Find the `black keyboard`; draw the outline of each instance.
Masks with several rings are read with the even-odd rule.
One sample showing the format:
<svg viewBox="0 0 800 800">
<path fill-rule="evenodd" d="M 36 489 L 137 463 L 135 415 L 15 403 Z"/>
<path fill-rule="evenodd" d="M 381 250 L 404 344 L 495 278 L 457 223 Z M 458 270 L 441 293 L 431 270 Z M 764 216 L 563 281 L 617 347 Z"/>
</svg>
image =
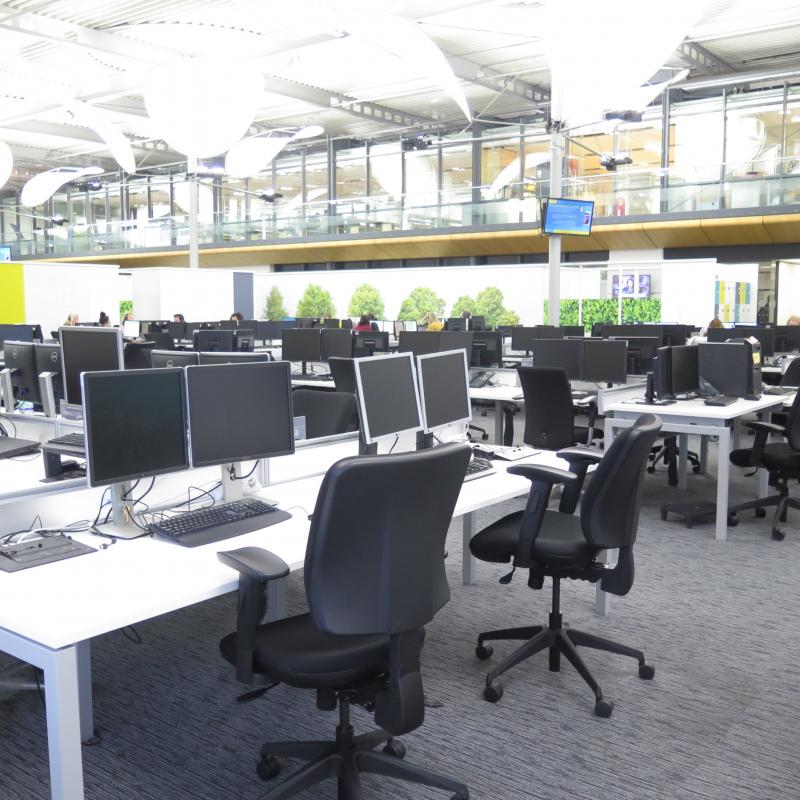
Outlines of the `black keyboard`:
<svg viewBox="0 0 800 800">
<path fill-rule="evenodd" d="M 465 482 L 492 474 L 496 471 L 491 462 L 482 458 L 472 458 L 467 467 L 466 474 L 464 480 Z"/>
<path fill-rule="evenodd" d="M 227 539 L 267 527 L 290 518 L 291 515 L 257 499 L 248 498 L 241 500 L 187 512 L 147 525 L 147 532 L 167 538 L 183 546 L 194 547 Z"/>
<path fill-rule="evenodd" d="M 727 406 L 736 402 L 739 398 L 735 396 L 718 395 L 704 396 L 704 404 L 711 406 Z"/>
<path fill-rule="evenodd" d="M 52 444 L 85 449 L 85 437 L 83 433 L 69 433 L 55 438 L 48 441 L 47 444 Z"/>
<path fill-rule="evenodd" d="M 0 544 L 0 571 L 7 572 L 14 572 L 31 567 L 54 562 L 91 552 L 96 552 L 96 549 L 63 535 L 57 535 L 34 539 L 28 539 L 18 543 L 6 543 Z"/>
<path fill-rule="evenodd" d="M 298 380 L 311 381 L 332 381 L 334 377 L 330 374 L 296 374 L 291 377 Z"/>
</svg>

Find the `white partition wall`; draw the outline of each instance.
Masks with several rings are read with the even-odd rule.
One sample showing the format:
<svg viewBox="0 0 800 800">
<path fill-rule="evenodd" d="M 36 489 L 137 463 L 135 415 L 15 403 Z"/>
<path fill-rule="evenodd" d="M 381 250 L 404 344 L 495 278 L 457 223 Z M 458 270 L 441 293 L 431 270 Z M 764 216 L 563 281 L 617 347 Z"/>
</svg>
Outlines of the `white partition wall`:
<svg viewBox="0 0 800 800">
<path fill-rule="evenodd" d="M 183 268 L 153 268 L 132 270 L 132 278 L 134 311 L 138 319 L 171 319 L 175 313 L 182 313 L 187 321 L 222 320 L 228 318 L 234 310 L 234 272 L 227 270 L 191 270 Z"/>
<path fill-rule="evenodd" d="M 781 261 L 778 266 L 778 275 L 777 294 L 778 298 L 777 323 L 784 326 L 788 319 L 791 315 L 800 315 L 800 262 L 787 262 Z"/>
</svg>

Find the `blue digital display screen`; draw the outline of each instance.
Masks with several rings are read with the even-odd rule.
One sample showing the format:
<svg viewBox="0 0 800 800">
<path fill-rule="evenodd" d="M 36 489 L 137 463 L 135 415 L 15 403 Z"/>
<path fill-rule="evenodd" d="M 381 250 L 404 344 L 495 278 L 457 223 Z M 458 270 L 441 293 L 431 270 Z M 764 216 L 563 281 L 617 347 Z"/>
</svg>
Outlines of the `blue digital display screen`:
<svg viewBox="0 0 800 800">
<path fill-rule="evenodd" d="M 591 233 L 594 205 L 594 201 L 579 200 L 560 198 L 551 198 L 544 204 L 543 225 L 543 232 L 548 235 L 556 234 L 573 235 L 583 235 L 587 236 Z"/>
<path fill-rule="evenodd" d="M 11 250 L 11 246 L 0 246 L 0 261 L 10 262 L 12 257 Z"/>
</svg>

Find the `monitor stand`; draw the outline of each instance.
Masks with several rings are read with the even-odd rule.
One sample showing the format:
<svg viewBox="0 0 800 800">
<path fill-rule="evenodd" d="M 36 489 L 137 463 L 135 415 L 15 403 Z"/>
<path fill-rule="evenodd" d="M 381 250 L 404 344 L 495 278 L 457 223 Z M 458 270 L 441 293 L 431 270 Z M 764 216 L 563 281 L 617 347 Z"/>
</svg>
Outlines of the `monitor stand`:
<svg viewBox="0 0 800 800">
<path fill-rule="evenodd" d="M 134 507 L 130 494 L 132 484 L 129 482 L 111 484 L 110 489 L 112 512 L 112 522 L 96 526 L 99 535 L 109 538 L 126 539 L 132 539 L 145 535 L 145 531 L 132 522 Z"/>
<path fill-rule="evenodd" d="M 243 499 L 244 495 L 244 482 L 240 479 L 232 479 L 230 475 L 241 475 L 242 465 L 240 461 L 221 465 L 221 479 L 223 494 L 223 501 L 227 503 L 237 501 Z"/>
<path fill-rule="evenodd" d="M 416 447 L 417 451 L 430 449 L 434 447 L 434 438 L 433 433 L 425 433 L 423 430 L 416 433 Z"/>
<path fill-rule="evenodd" d="M 12 377 L 12 369 L 5 368 L 0 371 L 0 389 L 2 392 L 3 406 L 7 414 L 13 414 L 15 410 Z"/>
<path fill-rule="evenodd" d="M 53 418 L 57 416 L 57 410 L 53 385 L 53 376 L 58 373 L 44 372 L 39 374 L 39 384 L 44 414 L 46 417 Z"/>
</svg>

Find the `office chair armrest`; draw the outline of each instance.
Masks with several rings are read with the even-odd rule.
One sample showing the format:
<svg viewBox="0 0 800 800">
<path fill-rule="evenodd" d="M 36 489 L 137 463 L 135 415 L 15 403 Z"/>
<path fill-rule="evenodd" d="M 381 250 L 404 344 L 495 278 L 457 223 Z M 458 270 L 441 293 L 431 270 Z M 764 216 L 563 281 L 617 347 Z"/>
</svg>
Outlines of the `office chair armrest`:
<svg viewBox="0 0 800 800">
<path fill-rule="evenodd" d="M 533 482 L 539 482 L 549 484 L 550 486 L 561 483 L 566 484 L 571 484 L 578 480 L 578 476 L 571 472 L 559 468 L 542 465 L 532 464 L 516 464 L 507 468 L 508 473 L 521 476 Z"/>
<path fill-rule="evenodd" d="M 287 576 L 291 570 L 284 560 L 267 550 L 255 547 L 245 547 L 236 550 L 217 553 L 219 561 L 243 575 L 259 582 L 279 579 Z"/>
<path fill-rule="evenodd" d="M 594 463 L 598 463 L 603 459 L 603 454 L 596 450 L 583 446 L 573 446 L 557 451 L 556 455 L 568 461 L 571 465 L 575 462 L 584 461 Z"/>
<path fill-rule="evenodd" d="M 747 427 L 755 432 L 765 432 L 767 435 L 771 433 L 783 435 L 786 435 L 786 427 L 772 423 L 760 421 L 749 421 L 745 423 Z"/>
<path fill-rule="evenodd" d="M 564 487 L 559 506 L 559 512 L 573 514 L 577 507 L 587 472 L 591 465 L 599 463 L 602 459 L 602 453 L 584 446 L 574 446 L 576 447 L 565 448 L 557 452 L 558 456 L 568 461 L 570 466 L 570 472 L 576 475 L 578 481 Z"/>
</svg>

